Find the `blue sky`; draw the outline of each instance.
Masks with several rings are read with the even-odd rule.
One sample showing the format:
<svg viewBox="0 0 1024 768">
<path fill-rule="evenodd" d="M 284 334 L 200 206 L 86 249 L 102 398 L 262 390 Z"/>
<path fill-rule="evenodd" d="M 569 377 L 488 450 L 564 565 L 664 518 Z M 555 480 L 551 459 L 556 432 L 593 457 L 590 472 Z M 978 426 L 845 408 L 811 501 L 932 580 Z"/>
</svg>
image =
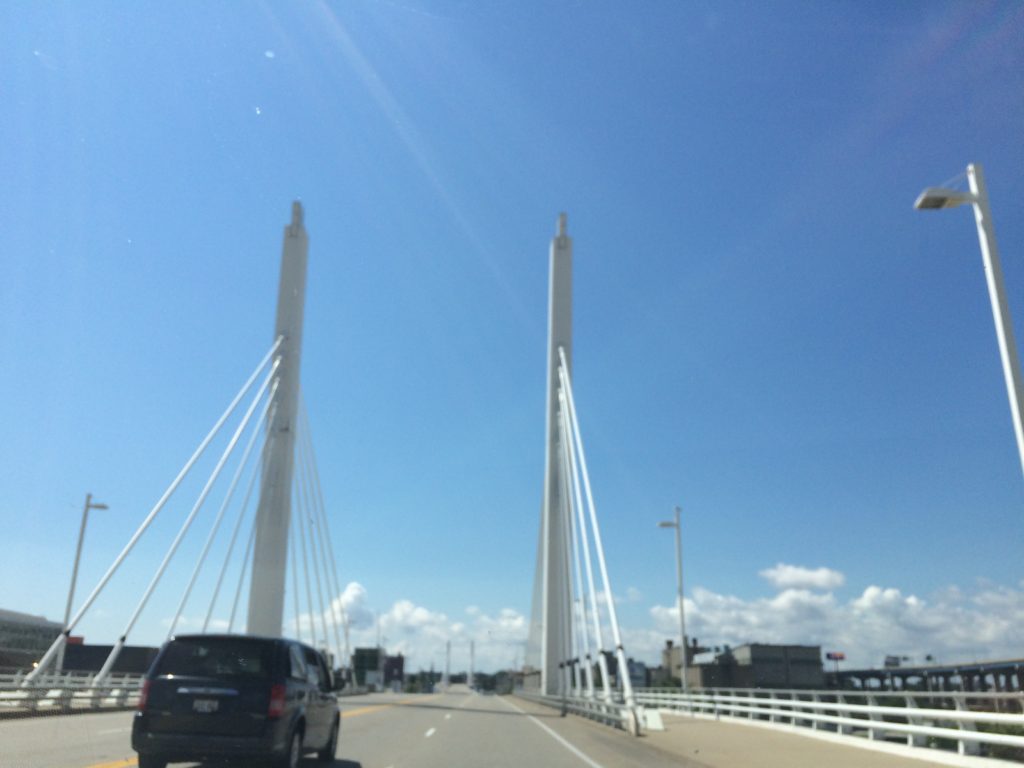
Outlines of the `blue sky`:
<svg viewBox="0 0 1024 768">
<path fill-rule="evenodd" d="M 574 386 L 628 651 L 650 660 L 673 631 L 673 543 L 655 523 L 684 506 L 687 597 L 695 634 L 714 644 L 750 640 L 819 642 L 869 664 L 888 654 L 963 656 L 1024 655 L 1024 492 L 971 212 L 914 212 L 915 195 L 979 162 L 985 167 L 1016 333 L 1024 334 L 1024 12 L 1019 3 L 379 2 L 143 4 L 11 3 L 0 8 L 1 225 L 5 238 L 0 324 L 6 379 L 0 607 L 60 617 L 84 492 L 111 505 L 90 520 L 80 589 L 98 579 L 271 342 L 281 233 L 293 198 L 303 200 L 311 242 L 302 378 L 348 606 L 360 618 L 356 641 L 372 638 L 371 611 L 381 612 L 388 642 L 413 654 L 413 666 L 440 659 L 441 637 L 475 638 L 483 665 L 510 664 L 529 612 L 543 469 L 547 247 L 562 209 L 575 244 Z M 88 641 L 113 640 L 199 489 L 201 478 L 169 507 L 81 626 Z M 132 640 L 158 643 L 204 534 L 195 532 Z"/>
</svg>

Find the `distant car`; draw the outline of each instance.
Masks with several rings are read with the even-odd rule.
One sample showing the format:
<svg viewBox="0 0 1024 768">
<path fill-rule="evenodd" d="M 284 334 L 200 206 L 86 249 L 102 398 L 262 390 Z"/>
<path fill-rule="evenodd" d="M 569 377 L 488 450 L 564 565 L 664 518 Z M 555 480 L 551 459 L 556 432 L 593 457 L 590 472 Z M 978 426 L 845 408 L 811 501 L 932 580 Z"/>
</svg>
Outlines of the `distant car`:
<svg viewBox="0 0 1024 768">
<path fill-rule="evenodd" d="M 138 752 L 138 768 L 164 768 L 169 762 L 238 759 L 246 763 L 271 761 L 275 768 L 295 768 L 303 755 L 315 751 L 319 760 L 329 763 L 335 756 L 341 720 L 328 666 L 317 650 L 293 640 L 233 635 L 180 635 L 165 643 L 145 678 L 132 730 L 132 748 Z"/>
</svg>

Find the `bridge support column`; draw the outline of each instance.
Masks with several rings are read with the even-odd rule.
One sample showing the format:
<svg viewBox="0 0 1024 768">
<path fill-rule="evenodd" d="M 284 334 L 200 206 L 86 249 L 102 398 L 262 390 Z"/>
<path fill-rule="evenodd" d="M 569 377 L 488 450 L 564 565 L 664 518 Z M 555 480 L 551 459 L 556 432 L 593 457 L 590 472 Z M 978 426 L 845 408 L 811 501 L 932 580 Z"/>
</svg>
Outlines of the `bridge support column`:
<svg viewBox="0 0 1024 768">
<path fill-rule="evenodd" d="M 285 227 L 282 254 L 275 336 L 283 339 L 279 351 L 278 384 L 267 436 L 266 458 L 261 481 L 247 623 L 247 633 L 281 637 L 282 632 L 296 430 L 302 329 L 307 266 L 308 238 L 304 227 L 302 205 L 297 201 L 293 203 L 291 222 Z"/>
<path fill-rule="evenodd" d="M 561 445 L 559 437 L 559 348 L 564 349 L 567 362 L 571 367 L 572 315 L 572 243 L 566 231 L 566 214 L 559 215 L 556 235 L 550 245 L 548 352 L 545 472 L 542 508 L 542 582 L 541 693 L 548 695 L 559 695 L 561 686 L 567 686 L 564 664 L 571 658 L 571 616 L 569 543 L 565 536 L 570 529 L 567 520 L 569 505 L 564 495 L 565 482 L 561 475 Z"/>
</svg>

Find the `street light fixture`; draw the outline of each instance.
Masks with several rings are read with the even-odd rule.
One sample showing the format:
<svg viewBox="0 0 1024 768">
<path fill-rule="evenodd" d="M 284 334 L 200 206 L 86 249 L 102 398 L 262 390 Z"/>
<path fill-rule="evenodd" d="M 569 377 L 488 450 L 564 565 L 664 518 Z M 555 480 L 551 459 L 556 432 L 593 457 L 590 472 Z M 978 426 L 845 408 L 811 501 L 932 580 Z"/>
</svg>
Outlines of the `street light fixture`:
<svg viewBox="0 0 1024 768">
<path fill-rule="evenodd" d="M 969 204 L 973 206 L 992 309 L 1021 465 L 1024 472 L 1024 422 L 1021 411 L 1021 402 L 1023 398 L 1020 367 L 1005 290 L 986 187 L 981 164 L 970 164 L 967 169 L 970 193 L 938 187 L 926 188 L 915 201 L 915 209 L 922 210 L 948 208 Z"/>
<path fill-rule="evenodd" d="M 681 646 L 681 689 L 684 694 L 688 693 L 687 674 L 687 649 L 685 628 L 682 570 L 681 527 L 680 520 L 681 508 L 677 505 L 674 510 L 675 521 L 662 521 L 657 524 L 662 528 L 674 528 L 676 532 L 677 597 Z M 671 657 L 669 660 L 671 668 Z"/>
<path fill-rule="evenodd" d="M 100 503 L 93 503 L 91 493 L 87 493 L 81 521 L 70 587 L 64 616 L 63 625 L 64 642 L 61 644 L 56 662 L 56 669 L 58 673 L 63 671 L 64 654 L 70 630 L 68 626 L 76 583 L 88 513 L 91 509 L 102 510 L 108 509 L 108 505 Z"/>
<path fill-rule="evenodd" d="M 939 187 L 930 187 L 922 191 L 915 203 L 915 209 L 922 210 L 952 208 L 960 205 L 974 202 L 975 198 L 973 194 Z"/>
</svg>

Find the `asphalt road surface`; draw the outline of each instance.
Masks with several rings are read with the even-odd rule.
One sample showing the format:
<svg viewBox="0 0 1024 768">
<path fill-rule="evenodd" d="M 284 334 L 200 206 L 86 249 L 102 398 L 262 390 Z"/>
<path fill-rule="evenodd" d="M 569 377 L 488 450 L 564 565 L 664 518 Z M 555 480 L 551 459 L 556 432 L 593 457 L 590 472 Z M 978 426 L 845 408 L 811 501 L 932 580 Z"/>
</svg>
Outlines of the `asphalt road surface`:
<svg viewBox="0 0 1024 768">
<path fill-rule="evenodd" d="M 341 704 L 343 723 L 334 768 L 454 768 L 458 766 L 581 768 L 661 768 L 665 766 L 694 765 L 653 750 L 625 733 L 575 717 L 561 718 L 555 710 L 508 697 L 474 694 L 463 688 L 432 695 L 377 694 L 343 699 Z M 135 765 L 135 755 L 130 746 L 131 711 L 18 719 L 0 721 L 0 768 L 126 768 Z M 304 763 L 310 768 L 321 765 L 309 758 Z"/>
<path fill-rule="evenodd" d="M 828 766 L 832 768 L 913 768 L 926 763 L 747 726 L 671 717 L 668 731 L 635 738 L 624 732 L 574 716 L 561 718 L 556 710 L 511 697 L 475 694 L 462 687 L 438 695 L 377 694 L 342 699 L 342 731 L 334 764 L 322 764 L 310 758 L 304 762 L 305 768 L 566 768 L 706 768 L 732 766 L 787 768 Z M 131 712 L 117 712 L 0 720 L 0 768 L 128 768 L 137 764 L 130 743 Z"/>
</svg>

